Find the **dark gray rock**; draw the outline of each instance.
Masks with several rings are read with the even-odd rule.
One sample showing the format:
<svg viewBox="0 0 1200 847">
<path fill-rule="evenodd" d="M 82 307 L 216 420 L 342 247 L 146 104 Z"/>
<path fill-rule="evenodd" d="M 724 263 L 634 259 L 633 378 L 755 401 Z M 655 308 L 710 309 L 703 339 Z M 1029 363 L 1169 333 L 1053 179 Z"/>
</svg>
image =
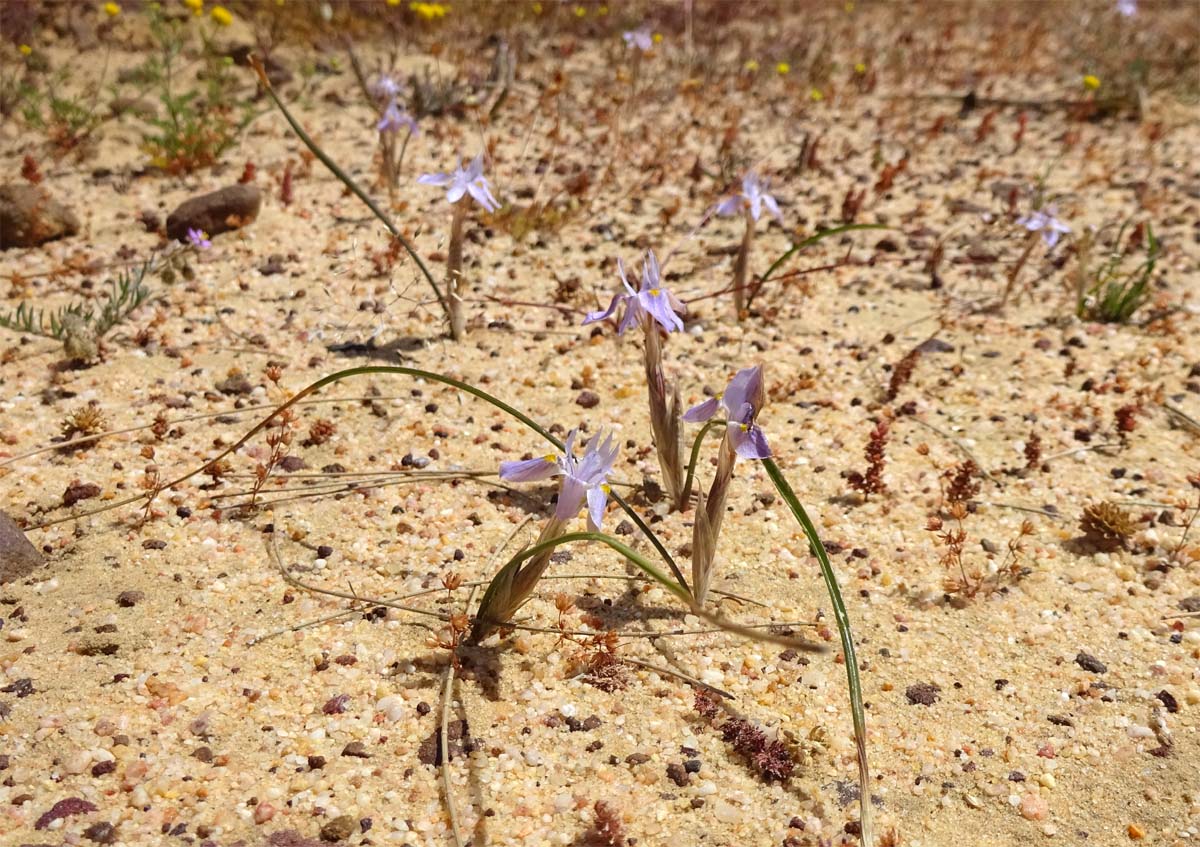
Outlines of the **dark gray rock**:
<svg viewBox="0 0 1200 847">
<path fill-rule="evenodd" d="M 26 576 L 45 563 L 45 559 L 39 550 L 32 545 L 18 526 L 8 515 L 0 510 L 0 585 Z"/>
<path fill-rule="evenodd" d="M 261 191 L 253 184 L 235 184 L 204 195 L 189 199 L 174 210 L 166 220 L 167 237 L 181 241 L 187 240 L 188 231 L 193 229 L 202 231 L 210 237 L 244 227 L 255 220 L 261 207 Z"/>
</svg>

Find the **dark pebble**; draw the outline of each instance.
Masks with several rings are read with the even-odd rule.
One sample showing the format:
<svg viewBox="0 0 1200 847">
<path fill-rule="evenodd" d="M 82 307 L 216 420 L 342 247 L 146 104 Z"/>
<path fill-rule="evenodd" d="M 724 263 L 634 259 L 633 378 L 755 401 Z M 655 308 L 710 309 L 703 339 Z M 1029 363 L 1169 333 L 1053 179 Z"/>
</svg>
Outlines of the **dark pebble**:
<svg viewBox="0 0 1200 847">
<path fill-rule="evenodd" d="M 905 692 L 906 698 L 910 704 L 930 706 L 937 702 L 939 693 L 941 689 L 938 685 L 931 683 L 918 683 L 908 687 Z"/>
<path fill-rule="evenodd" d="M 331 546 L 325 545 L 320 545 L 317 549 L 317 556 L 323 559 L 327 559 L 333 554 L 334 550 Z"/>
<path fill-rule="evenodd" d="M 116 762 L 112 760 L 95 763 L 90 770 L 93 777 L 98 777 L 106 775 L 113 772 L 116 768 Z"/>
<path fill-rule="evenodd" d="M 422 701 L 418 703 L 416 708 L 417 712 L 422 716 L 427 715 L 431 712 L 431 706 L 426 702 Z"/>
<path fill-rule="evenodd" d="M 192 754 L 193 757 L 199 761 L 205 763 L 212 763 L 214 756 L 212 750 L 207 746 L 200 746 Z"/>
<path fill-rule="evenodd" d="M 69 507 L 80 501 L 93 498 L 97 496 L 101 493 L 101 489 L 99 485 L 92 483 L 84 483 L 77 481 L 70 484 L 63 494 L 63 506 Z"/>
<path fill-rule="evenodd" d="M 139 590 L 128 590 L 120 593 L 116 598 L 116 602 L 119 607 L 126 608 L 131 608 L 135 606 L 145 598 L 145 593 Z"/>
<path fill-rule="evenodd" d="M 307 463 L 300 456 L 284 456 L 279 463 L 280 467 L 286 472 L 291 473 L 299 471 L 308 467 Z"/>
<path fill-rule="evenodd" d="M 588 409 L 593 408 L 599 404 L 600 400 L 599 396 L 595 393 L 589 390 L 583 390 L 576 398 L 575 402 L 582 407 Z"/>
<path fill-rule="evenodd" d="M 158 550 L 165 549 L 167 545 L 166 541 L 158 539 L 145 539 L 142 544 L 143 549 L 149 549 Z"/>
<path fill-rule="evenodd" d="M 307 763 L 310 770 L 320 770 L 325 766 L 326 762 L 325 757 L 318 755 L 311 755 L 307 757 Z"/>
<path fill-rule="evenodd" d="M 341 753 L 342 757 L 350 757 L 366 759 L 370 757 L 365 745 L 361 742 L 349 742 L 343 749 Z"/>
<path fill-rule="evenodd" d="M 320 837 L 323 842 L 336 842 L 348 839 L 358 827 L 357 821 L 351 815 L 342 815 L 326 823 L 320 830 Z"/>
<path fill-rule="evenodd" d="M 91 825 L 84 830 L 83 835 L 90 840 L 99 844 L 112 844 L 116 839 L 116 829 L 111 823 L 105 822 L 98 822 Z"/>
<path fill-rule="evenodd" d="M 1177 699 L 1171 693 L 1164 689 L 1156 693 L 1155 696 L 1164 706 L 1169 713 L 1177 713 L 1179 710 L 1179 705 Z"/>
<path fill-rule="evenodd" d="M 681 763 L 672 763 L 667 766 L 666 771 L 668 778 L 680 787 L 684 787 L 688 785 L 690 781 L 690 776 Z"/>
<path fill-rule="evenodd" d="M 1092 673 L 1103 674 L 1107 672 L 1107 666 L 1094 656 L 1081 650 L 1075 657 L 1076 664 L 1083 669 Z"/>
<path fill-rule="evenodd" d="M 690 774 L 698 773 L 702 766 L 701 760 L 697 759 L 684 760 L 684 769 Z"/>
<path fill-rule="evenodd" d="M 329 699 L 322 708 L 323 714 L 328 715 L 341 714 L 345 712 L 345 708 L 350 699 L 349 694 L 339 694 Z"/>
<path fill-rule="evenodd" d="M 639 765 L 649 761 L 651 757 L 647 754 L 641 753 L 633 753 L 626 757 L 625 762 L 630 765 Z"/>
</svg>

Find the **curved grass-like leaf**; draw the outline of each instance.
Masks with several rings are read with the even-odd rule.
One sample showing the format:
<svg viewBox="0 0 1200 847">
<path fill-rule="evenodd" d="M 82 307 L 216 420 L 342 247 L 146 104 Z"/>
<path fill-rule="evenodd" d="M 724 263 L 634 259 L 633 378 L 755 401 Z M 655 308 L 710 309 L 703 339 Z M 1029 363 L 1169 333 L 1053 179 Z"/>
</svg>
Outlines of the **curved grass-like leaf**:
<svg viewBox="0 0 1200 847">
<path fill-rule="evenodd" d="M 815 526 L 773 459 L 767 458 L 762 463 L 780 495 L 785 501 L 808 538 L 812 551 L 818 560 L 834 611 L 845 662 L 859 767 L 861 843 L 866 847 L 873 847 L 873 811 L 870 798 L 870 788 L 865 717 L 861 686 L 850 621 L 832 565 Z"/>
</svg>

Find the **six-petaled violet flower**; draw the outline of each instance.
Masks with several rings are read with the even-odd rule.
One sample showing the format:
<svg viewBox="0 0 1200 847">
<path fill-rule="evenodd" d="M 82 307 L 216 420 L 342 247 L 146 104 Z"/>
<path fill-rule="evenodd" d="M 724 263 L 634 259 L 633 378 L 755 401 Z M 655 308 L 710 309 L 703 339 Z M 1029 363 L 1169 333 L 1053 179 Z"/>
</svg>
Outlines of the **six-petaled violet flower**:
<svg viewBox="0 0 1200 847">
<path fill-rule="evenodd" d="M 1117 0 L 1116 7 L 1117 11 L 1124 17 L 1132 17 L 1138 12 L 1137 0 Z"/>
<path fill-rule="evenodd" d="M 381 101 L 390 100 L 394 99 L 399 93 L 400 89 L 400 85 L 394 77 L 386 74 L 382 74 L 368 87 L 372 96 Z"/>
<path fill-rule="evenodd" d="M 745 459 L 765 459 L 772 455 L 762 429 L 755 423 L 755 419 L 763 404 L 764 394 L 762 366 L 753 366 L 739 371 L 730 382 L 725 392 L 696 405 L 683 414 L 683 420 L 690 422 L 704 422 L 715 416 L 719 409 L 724 409 L 728 425 L 727 433 L 737 455 Z"/>
<path fill-rule="evenodd" d="M 717 212 L 722 215 L 733 215 L 748 209 L 752 218 L 757 222 L 760 218 L 764 205 L 770 214 L 782 223 L 782 216 L 775 200 L 767 191 L 767 183 L 759 180 L 758 176 L 753 172 L 748 172 L 743 179 L 743 190 L 722 201 L 717 207 Z"/>
<path fill-rule="evenodd" d="M 396 132 L 403 127 L 408 129 L 411 134 L 417 134 L 419 130 L 415 120 L 407 113 L 399 109 L 394 99 L 385 110 L 377 125 L 377 132 Z"/>
<path fill-rule="evenodd" d="M 626 47 L 633 48 L 635 47 L 643 52 L 649 51 L 653 45 L 653 40 L 651 31 L 649 25 L 644 25 L 635 30 L 623 32 L 623 37 Z"/>
<path fill-rule="evenodd" d="M 1070 227 L 1056 217 L 1057 211 L 1055 206 L 1051 205 L 1044 209 L 1035 211 L 1018 219 L 1017 223 L 1032 232 L 1041 231 L 1043 239 L 1048 248 L 1053 248 L 1058 242 L 1062 234 L 1071 233 Z"/>
<path fill-rule="evenodd" d="M 461 167 L 461 159 L 456 165 L 456 169 L 451 173 L 435 173 L 421 175 L 417 181 L 421 184 L 439 186 L 448 186 L 447 199 L 450 203 L 455 203 L 467 193 L 488 211 L 493 212 L 499 209 L 499 204 L 492 194 L 487 180 L 483 175 L 483 157 L 481 153 L 473 159 L 465 170 Z"/>
<path fill-rule="evenodd" d="M 555 519 L 566 522 L 576 515 L 586 500 L 588 508 L 588 526 L 591 531 L 599 531 L 607 503 L 608 492 L 607 477 L 611 472 L 618 450 L 610 434 L 602 438 L 603 432 L 594 436 L 587 442 L 582 458 L 574 456 L 574 446 L 577 430 L 571 430 L 565 441 L 565 453 L 560 456 L 553 454 L 533 459 L 501 462 L 500 477 L 506 481 L 523 482 L 543 480 L 559 474 L 563 477 L 555 512 Z"/>
<path fill-rule="evenodd" d="M 192 246 L 199 250 L 206 250 L 211 248 L 212 244 L 203 231 L 198 229 L 189 228 L 187 232 L 187 239 Z"/>
<path fill-rule="evenodd" d="M 644 315 L 650 316 L 668 332 L 683 330 L 684 325 L 677 313 L 685 310 L 683 304 L 669 291 L 662 286 L 659 265 L 653 251 L 648 251 L 643 267 L 639 290 L 635 290 L 627 279 L 623 264 L 618 258 L 618 273 L 627 293 L 615 295 L 607 309 L 589 313 L 583 321 L 584 325 L 606 319 L 613 315 L 620 305 L 625 305 L 625 311 L 619 323 L 618 333 L 622 334 L 631 326 L 639 322 Z"/>
</svg>

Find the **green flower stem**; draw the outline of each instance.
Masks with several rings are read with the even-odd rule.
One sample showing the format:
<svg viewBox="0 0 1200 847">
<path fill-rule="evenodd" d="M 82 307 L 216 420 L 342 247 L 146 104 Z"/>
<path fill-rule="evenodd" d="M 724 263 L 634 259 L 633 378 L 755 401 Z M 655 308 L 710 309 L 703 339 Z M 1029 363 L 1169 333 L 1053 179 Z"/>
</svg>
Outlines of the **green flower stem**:
<svg viewBox="0 0 1200 847">
<path fill-rule="evenodd" d="M 683 490 L 683 502 L 686 503 L 690 497 L 697 462 L 702 441 L 712 427 L 726 425 L 726 421 L 713 418 L 704 424 L 694 440 L 687 469 Z"/>
<path fill-rule="evenodd" d="M 428 282 L 448 322 L 451 317 L 450 304 L 425 264 L 415 249 L 386 215 L 362 188 L 321 149 L 298 122 L 275 93 L 267 78 L 265 71 L 257 58 L 252 56 L 250 61 L 259 78 L 261 84 L 269 97 L 280 110 L 287 121 L 300 139 L 308 148 L 343 184 L 363 202 L 388 230 L 392 237 L 399 241 Z"/>
<path fill-rule="evenodd" d="M 809 540 L 811 548 L 818 561 L 831 600 L 840 637 L 845 663 L 859 765 L 861 842 L 864 847 L 873 847 L 873 808 L 871 803 L 866 728 L 861 684 L 850 622 L 833 567 L 815 526 L 773 459 L 767 457 L 762 463 L 780 495 L 784 499 Z"/>
<path fill-rule="evenodd" d="M 795 243 L 773 263 L 758 281 L 751 286 L 745 304 L 745 309 L 749 309 L 758 294 L 778 269 L 796 253 L 809 247 L 828 237 L 850 231 L 856 230 L 889 229 L 889 227 L 877 224 L 849 224 L 824 230 L 806 239 Z"/>
</svg>

